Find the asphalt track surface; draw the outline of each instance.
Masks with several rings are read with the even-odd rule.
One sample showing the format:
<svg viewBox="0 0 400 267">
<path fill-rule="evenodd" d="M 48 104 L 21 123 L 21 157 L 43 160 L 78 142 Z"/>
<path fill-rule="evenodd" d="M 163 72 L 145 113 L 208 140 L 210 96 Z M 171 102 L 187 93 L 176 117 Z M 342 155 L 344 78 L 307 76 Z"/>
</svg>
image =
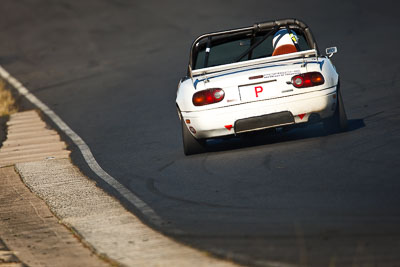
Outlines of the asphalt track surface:
<svg viewBox="0 0 400 267">
<path fill-rule="evenodd" d="M 170 234 L 166 228 L 160 230 L 187 244 L 245 264 L 264 266 L 273 263 L 287 263 L 311 266 L 400 266 L 400 69 L 400 42 L 397 10 L 400 5 L 389 1 L 230 1 L 65 1 L 24 1 L 2 0 L 0 7 L 0 64 L 19 80 L 52 109 L 85 140 L 99 163 L 105 170 L 148 204 L 165 220 L 170 222 L 169 229 L 180 229 L 184 234 Z M 191 41 L 201 33 L 251 25 L 255 22 L 296 16 L 306 22 L 312 29 L 320 48 L 337 45 L 339 52 L 333 59 L 341 78 L 341 86 L 350 126 L 349 132 L 326 135 L 320 124 L 275 135 L 255 136 L 252 141 L 235 139 L 216 144 L 210 152 L 188 157 L 183 156 L 180 127 L 175 108 L 175 97 L 178 80 L 185 75 Z M 76 148 L 73 154 L 74 162 L 101 186 L 119 198 L 118 193 L 107 187 L 88 168 Z M 141 216 L 136 208 L 126 205 L 129 209 Z"/>
</svg>

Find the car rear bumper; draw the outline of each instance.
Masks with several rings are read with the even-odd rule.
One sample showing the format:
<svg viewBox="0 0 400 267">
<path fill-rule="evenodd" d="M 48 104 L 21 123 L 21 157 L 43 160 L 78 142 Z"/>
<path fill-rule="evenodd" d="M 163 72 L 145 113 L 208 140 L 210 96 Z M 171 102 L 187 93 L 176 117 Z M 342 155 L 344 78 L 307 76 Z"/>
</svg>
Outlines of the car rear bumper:
<svg viewBox="0 0 400 267">
<path fill-rule="evenodd" d="M 188 127 L 196 138 L 212 138 L 235 134 L 241 132 L 277 127 L 290 124 L 295 124 L 308 122 L 313 117 L 317 117 L 323 119 L 333 115 L 336 105 L 336 86 L 312 92 L 291 96 L 225 107 L 208 110 L 189 112 L 182 112 L 182 117 L 185 121 Z M 292 115 L 293 120 L 289 119 L 287 113 Z M 282 117 L 275 114 L 286 114 Z M 243 129 L 243 121 L 247 125 Z"/>
</svg>

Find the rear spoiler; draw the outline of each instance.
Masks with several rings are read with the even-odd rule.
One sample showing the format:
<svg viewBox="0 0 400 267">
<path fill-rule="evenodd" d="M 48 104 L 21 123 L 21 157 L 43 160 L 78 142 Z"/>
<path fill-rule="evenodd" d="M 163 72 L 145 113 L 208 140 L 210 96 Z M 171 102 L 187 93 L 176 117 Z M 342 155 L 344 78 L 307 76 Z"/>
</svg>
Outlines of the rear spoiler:
<svg viewBox="0 0 400 267">
<path fill-rule="evenodd" d="M 213 73 L 221 71 L 233 69 L 242 67 L 251 66 L 267 63 L 275 62 L 292 59 L 301 58 L 311 57 L 313 56 L 318 57 L 318 52 L 314 49 L 309 50 L 293 53 L 280 55 L 257 59 L 245 61 L 222 65 L 205 68 L 193 70 L 189 66 L 191 74 L 190 78 L 191 77 Z"/>
<path fill-rule="evenodd" d="M 299 20 L 295 19 L 283 19 L 279 20 L 263 22 L 256 23 L 252 26 L 229 30 L 223 31 L 204 34 L 195 39 L 191 47 L 189 61 L 188 71 L 188 75 L 191 77 L 196 70 L 192 71 L 193 67 L 193 52 L 197 43 L 202 39 L 231 34 L 242 33 L 248 32 L 251 33 L 269 30 L 273 30 L 275 28 L 280 28 L 284 27 L 293 28 L 297 28 L 301 29 L 304 33 L 309 46 L 319 54 L 319 50 L 312 33 L 309 27 L 303 22 Z"/>
</svg>

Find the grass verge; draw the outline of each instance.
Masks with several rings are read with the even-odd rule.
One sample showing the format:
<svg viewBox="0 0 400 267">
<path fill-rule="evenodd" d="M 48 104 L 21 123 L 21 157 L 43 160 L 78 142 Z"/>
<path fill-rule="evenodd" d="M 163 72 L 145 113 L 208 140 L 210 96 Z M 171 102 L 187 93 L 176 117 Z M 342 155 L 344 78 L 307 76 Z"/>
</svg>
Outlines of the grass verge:
<svg viewBox="0 0 400 267">
<path fill-rule="evenodd" d="M 17 107 L 16 102 L 11 92 L 7 87 L 6 83 L 2 80 L 0 80 L 0 148 L 2 144 L 6 137 L 6 123 L 8 120 L 10 115 L 18 111 Z"/>
<path fill-rule="evenodd" d="M 0 117 L 7 116 L 8 116 L 18 111 L 17 110 L 17 109 L 15 100 L 12 95 L 10 90 L 7 88 L 6 83 L 2 80 L 0 80 Z"/>
</svg>

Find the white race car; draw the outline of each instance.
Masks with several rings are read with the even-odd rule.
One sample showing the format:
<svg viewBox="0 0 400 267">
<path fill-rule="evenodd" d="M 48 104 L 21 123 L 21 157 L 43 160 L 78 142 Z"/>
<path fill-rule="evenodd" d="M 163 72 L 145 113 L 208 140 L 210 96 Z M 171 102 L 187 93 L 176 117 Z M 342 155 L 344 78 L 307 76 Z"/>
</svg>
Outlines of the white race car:
<svg viewBox="0 0 400 267">
<path fill-rule="evenodd" d="M 329 131 L 341 131 L 347 129 L 347 120 L 339 87 L 339 77 L 334 66 L 329 58 L 337 51 L 336 47 L 326 48 L 326 55 L 321 55 L 311 32 L 306 24 L 296 19 L 285 19 L 274 21 L 257 23 L 252 26 L 201 35 L 192 44 L 187 76 L 181 79 L 178 86 L 176 104 L 182 127 L 184 154 L 189 155 L 205 151 L 206 139 L 237 135 L 242 133 L 271 128 L 285 127 L 299 124 L 323 121 L 325 128 Z"/>
</svg>

